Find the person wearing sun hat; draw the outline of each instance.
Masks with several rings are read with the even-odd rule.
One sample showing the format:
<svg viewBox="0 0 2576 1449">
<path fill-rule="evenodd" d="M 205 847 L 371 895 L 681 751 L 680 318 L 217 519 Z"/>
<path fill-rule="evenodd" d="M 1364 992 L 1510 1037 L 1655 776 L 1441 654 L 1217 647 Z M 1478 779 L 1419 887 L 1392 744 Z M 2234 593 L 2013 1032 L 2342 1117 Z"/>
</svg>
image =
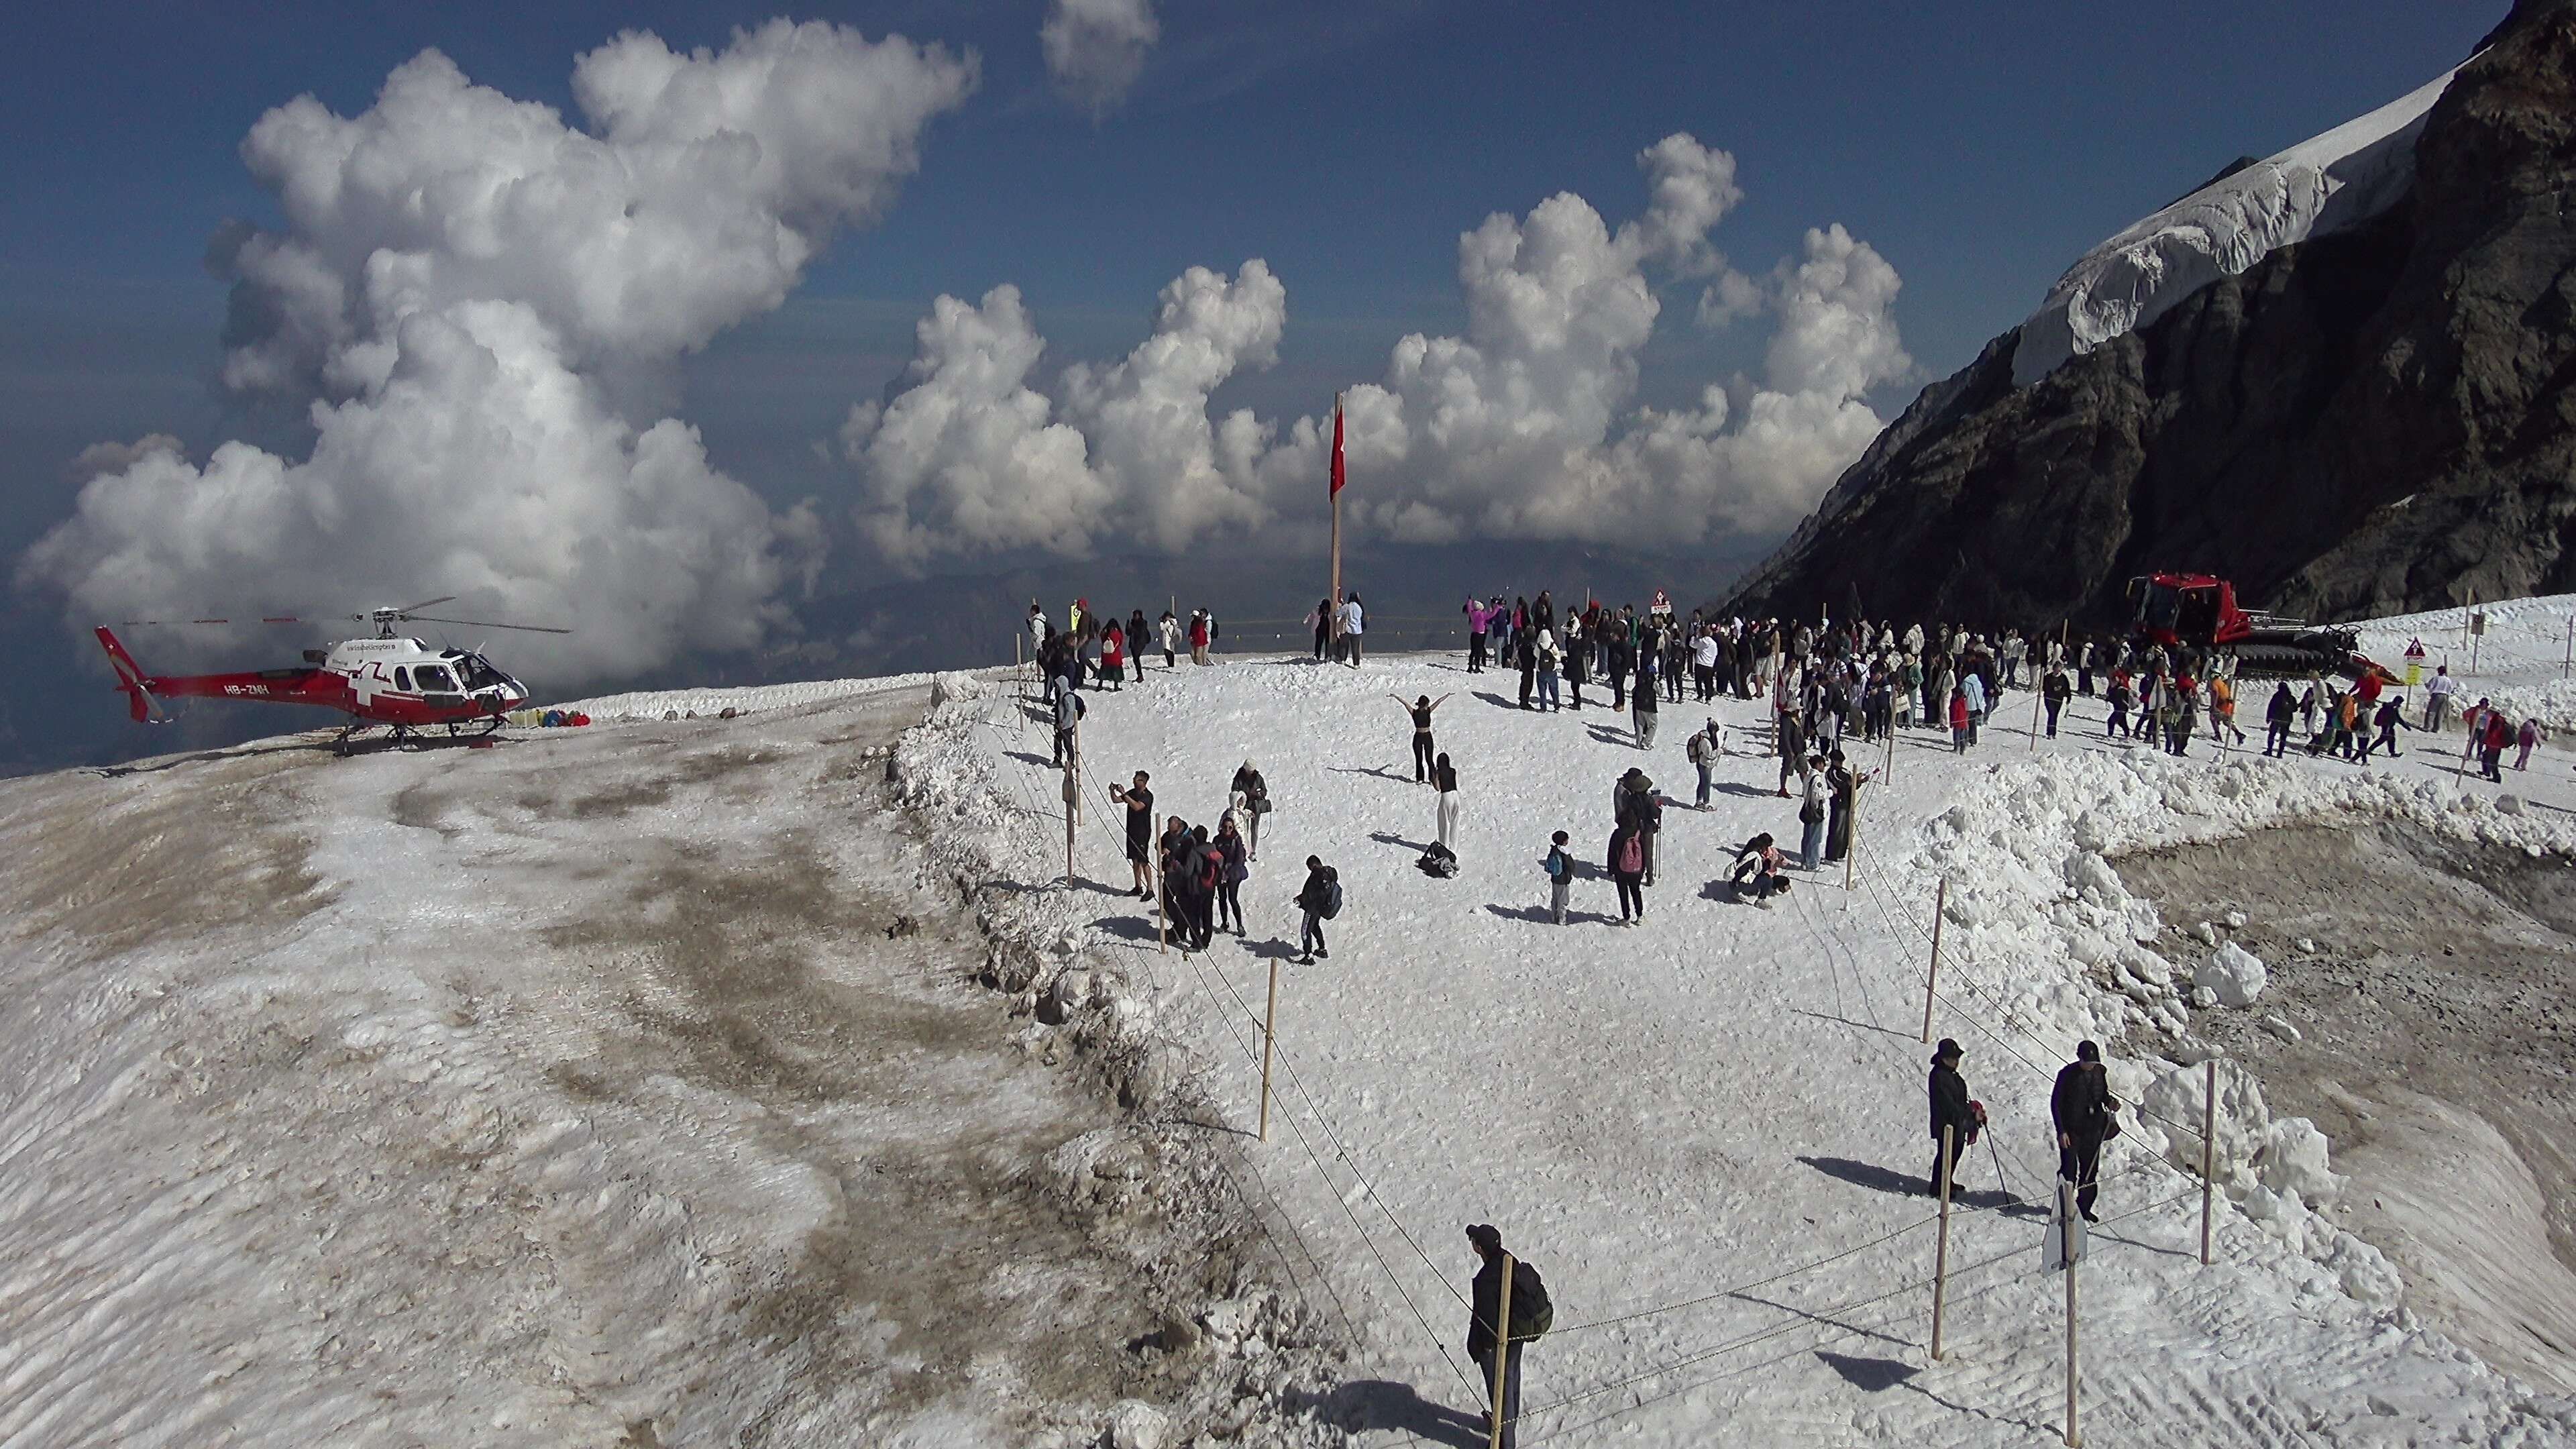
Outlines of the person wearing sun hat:
<svg viewBox="0 0 2576 1449">
<path fill-rule="evenodd" d="M 1946 1165 L 1953 1170 L 1952 1192 L 1956 1193 L 1955 1168 L 1978 1127 L 1968 1089 L 1959 1070 L 1962 1048 L 1954 1038 L 1942 1038 L 1933 1056 L 1928 1082 L 1930 1109 L 1930 1133 L 1934 1143 L 1934 1166 L 1926 1192 L 1937 1197 L 1943 1190 L 1942 1173 Z M 1949 1160 L 1945 1165 L 1941 1139 L 1946 1126 L 1953 1132 Z"/>
</svg>

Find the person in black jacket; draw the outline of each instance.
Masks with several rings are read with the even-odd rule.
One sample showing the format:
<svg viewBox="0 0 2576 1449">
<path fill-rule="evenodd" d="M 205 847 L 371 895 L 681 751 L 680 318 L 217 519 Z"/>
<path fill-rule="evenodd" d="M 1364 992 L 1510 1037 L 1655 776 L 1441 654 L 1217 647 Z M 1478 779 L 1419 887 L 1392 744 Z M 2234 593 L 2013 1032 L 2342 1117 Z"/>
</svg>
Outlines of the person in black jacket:
<svg viewBox="0 0 2576 1449">
<path fill-rule="evenodd" d="M 1945 1126 L 1952 1129 L 1950 1168 L 1955 1169 L 1957 1158 L 1964 1157 L 1972 1132 L 1978 1127 L 1966 1084 L 1958 1069 L 1963 1050 L 1955 1039 L 1943 1038 L 1936 1048 L 1928 1081 L 1930 1108 L 1930 1130 L 1934 1145 L 1934 1166 L 1927 1192 L 1938 1197 L 1943 1189 L 1942 1174 L 1944 1166 L 1941 1138 Z M 1958 1192 L 1954 1172 L 1950 1191 Z"/>
<path fill-rule="evenodd" d="M 2056 1078 L 2051 1100 L 2051 1112 L 2058 1136 L 2060 1179 L 2077 1185 L 2076 1205 L 2086 1222 L 2099 1222 L 2093 1209 L 2098 1196 L 2099 1155 L 2112 1120 L 2111 1099 L 2107 1089 L 2107 1073 L 2096 1044 L 2089 1040 L 2079 1043 L 2076 1060 L 2063 1068 Z"/>
<path fill-rule="evenodd" d="M 1504 1360 L 1502 1398 L 1492 1409 L 1503 1421 L 1499 1443 L 1509 1449 L 1516 1443 L 1516 1421 L 1520 1414 L 1521 1360 L 1526 1344 L 1537 1336 L 1530 1325 L 1543 1326 L 1550 1309 L 1546 1289 L 1537 1271 L 1525 1262 L 1513 1262 L 1511 1320 L 1503 1334 L 1497 1334 L 1505 1253 L 1498 1229 L 1489 1223 L 1468 1226 L 1467 1236 L 1483 1262 L 1471 1285 L 1471 1318 L 1465 1347 L 1480 1370 L 1480 1384 L 1490 1393 L 1494 1378 L 1494 1355 L 1498 1337 L 1509 1339 Z"/>
</svg>

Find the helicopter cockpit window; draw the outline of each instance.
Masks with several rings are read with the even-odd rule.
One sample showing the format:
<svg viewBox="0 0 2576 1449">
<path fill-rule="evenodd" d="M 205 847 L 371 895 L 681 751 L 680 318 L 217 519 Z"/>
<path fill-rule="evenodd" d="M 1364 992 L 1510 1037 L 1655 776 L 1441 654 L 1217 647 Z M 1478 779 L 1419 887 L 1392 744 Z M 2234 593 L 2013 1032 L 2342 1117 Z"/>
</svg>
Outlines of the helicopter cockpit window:
<svg viewBox="0 0 2576 1449">
<path fill-rule="evenodd" d="M 504 683 L 503 676 L 479 656 L 468 654 L 457 661 L 457 667 L 463 679 L 465 688 L 469 692 Z"/>
<path fill-rule="evenodd" d="M 412 687 L 407 667 L 398 666 L 394 672 L 394 684 L 397 691 L 409 693 Z"/>
<path fill-rule="evenodd" d="M 439 665 L 425 664 L 414 670 L 421 692 L 455 692 L 455 687 L 445 668 Z"/>
</svg>

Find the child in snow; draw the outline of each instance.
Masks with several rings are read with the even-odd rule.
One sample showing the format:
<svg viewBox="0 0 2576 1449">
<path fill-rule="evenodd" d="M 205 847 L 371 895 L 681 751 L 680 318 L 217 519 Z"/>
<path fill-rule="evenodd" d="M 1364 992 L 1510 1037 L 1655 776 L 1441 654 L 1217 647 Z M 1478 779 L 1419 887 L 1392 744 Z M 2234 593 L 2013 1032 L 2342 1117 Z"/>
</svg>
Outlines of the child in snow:
<svg viewBox="0 0 2576 1449">
<path fill-rule="evenodd" d="M 2536 717 L 2527 717 L 2520 726 L 2517 734 L 2518 754 L 2513 768 L 2518 771 L 2527 770 L 2528 761 L 2533 750 L 2542 737 L 2544 732 Z"/>
<path fill-rule="evenodd" d="M 1553 923 L 1562 926 L 1566 921 L 1573 862 L 1565 848 L 1569 840 L 1567 832 L 1560 830 L 1553 833 L 1550 848 L 1543 862 L 1543 870 L 1550 884 L 1550 916 Z"/>
</svg>

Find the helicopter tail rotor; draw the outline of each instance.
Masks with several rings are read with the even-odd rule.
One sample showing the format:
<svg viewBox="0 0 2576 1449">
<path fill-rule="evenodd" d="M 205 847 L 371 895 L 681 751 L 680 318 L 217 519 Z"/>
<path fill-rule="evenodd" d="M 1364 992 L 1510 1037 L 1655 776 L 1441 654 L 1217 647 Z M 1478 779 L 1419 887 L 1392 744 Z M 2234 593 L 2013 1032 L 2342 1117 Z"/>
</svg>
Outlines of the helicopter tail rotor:
<svg viewBox="0 0 2576 1449">
<path fill-rule="evenodd" d="M 118 690 L 128 696 L 131 719 L 139 723 L 165 723 L 169 717 L 149 688 L 149 679 L 111 630 L 105 626 L 98 626 L 96 635 L 119 679 Z"/>
</svg>

